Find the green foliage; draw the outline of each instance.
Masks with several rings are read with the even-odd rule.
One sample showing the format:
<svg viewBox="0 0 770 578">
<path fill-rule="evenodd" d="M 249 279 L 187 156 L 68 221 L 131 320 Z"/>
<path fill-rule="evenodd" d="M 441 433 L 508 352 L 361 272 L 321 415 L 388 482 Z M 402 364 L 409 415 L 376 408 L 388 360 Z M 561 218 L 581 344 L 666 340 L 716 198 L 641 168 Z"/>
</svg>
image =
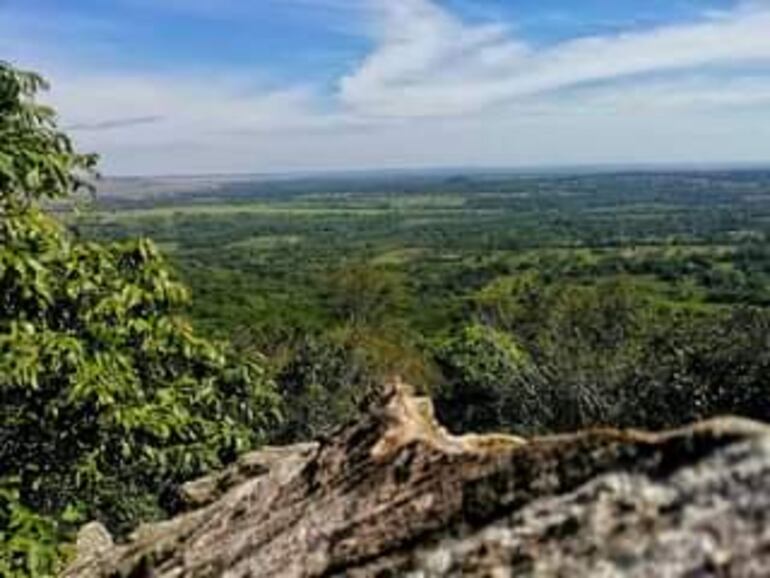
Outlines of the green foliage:
<svg viewBox="0 0 770 578">
<path fill-rule="evenodd" d="M 572 431 L 590 426 L 615 426 L 658 429 L 676 426 L 721 414 L 743 415 L 761 420 L 770 420 L 770 386 L 767 344 L 770 337 L 770 312 L 756 308 L 716 309 L 687 308 L 658 301 L 646 288 L 625 278 L 602 281 L 592 285 L 535 282 L 501 278 L 477 293 L 473 300 L 475 316 L 498 327 L 471 325 L 441 344 L 436 355 L 447 384 L 436 392 L 438 413 L 447 424 L 459 431 L 499 430 L 520 433 Z M 524 298 L 527 308 L 517 306 Z"/>
<path fill-rule="evenodd" d="M 222 349 L 198 338 L 175 311 L 186 302 L 186 289 L 171 280 L 165 264 L 150 243 L 143 241 L 104 246 L 72 242 L 57 224 L 34 209 L 22 217 L 7 219 L 2 226 L 9 241 L 0 253 L 0 285 L 3 295 L 0 310 L 0 389 L 3 393 L 0 462 L 24 480 L 25 499 L 45 511 L 56 512 L 81 495 L 93 495 L 97 504 L 103 487 L 111 487 L 123 479 L 142 484 L 149 493 L 162 482 L 185 479 L 221 463 L 222 459 L 255 444 L 266 426 L 265 411 L 272 403 L 257 362 L 245 360 L 235 366 Z M 108 505 L 100 513 L 122 530 L 134 523 L 132 516 Z"/>
<path fill-rule="evenodd" d="M 436 359 L 445 379 L 445 384 L 434 392 L 437 411 L 441 420 L 456 431 L 479 431 L 502 430 L 531 433 L 541 430 L 546 421 L 548 406 L 540 388 L 543 381 L 528 355 L 509 335 L 483 325 L 473 325 L 466 328 L 440 345 L 436 353 Z"/>
<path fill-rule="evenodd" d="M 68 137 L 57 130 L 54 111 L 50 108 L 37 103 L 34 99 L 36 93 L 47 86 L 44 80 L 35 73 L 19 71 L 0 60 L 0 213 L 13 211 L 24 207 L 35 200 L 67 197 L 83 184 L 83 177 L 87 176 L 95 165 L 96 157 L 92 155 L 82 155 L 75 152 Z"/>
<path fill-rule="evenodd" d="M 770 335 L 770 312 L 753 308 L 739 308 L 732 311 L 725 310 L 707 314 L 677 313 L 651 327 L 636 367 L 618 387 L 618 406 L 613 419 L 617 424 L 658 428 L 694 421 L 719 414 L 739 415 L 770 422 L 770 353 L 767 346 Z"/>
<path fill-rule="evenodd" d="M 330 275 L 329 285 L 329 300 L 335 318 L 352 327 L 381 326 L 393 322 L 408 305 L 409 297 L 402 276 L 389 270 L 358 264 L 346 266 Z"/>
<path fill-rule="evenodd" d="M 53 519 L 42 516 L 27 508 L 21 503 L 17 486 L 7 481 L 0 484 L 0 576 L 7 578 L 23 578 L 28 576 L 52 578 L 57 575 L 68 553 L 68 549 L 60 543 L 62 536 L 57 522 Z"/>
<path fill-rule="evenodd" d="M 542 378 L 537 395 L 550 409 L 549 415 L 527 411 L 524 415 L 536 421 L 540 430 L 562 430 L 612 422 L 616 408 L 612 397 L 630 373 L 637 369 L 645 332 L 661 321 L 656 302 L 635 283 L 625 278 L 611 278 L 592 284 L 548 283 L 541 277 L 529 273 L 518 276 L 498 278 L 474 295 L 474 315 L 480 320 L 515 338 L 530 355 Z"/>
<path fill-rule="evenodd" d="M 0 322 L 0 488 L 4 489 L 0 530 L 4 552 L 0 561 L 12 575 L 44 575 L 56 562 L 58 541 L 76 519 L 100 519 L 121 535 L 141 520 L 162 515 L 159 498 L 177 483 L 216 468 L 262 440 L 276 416 L 277 398 L 257 356 L 235 358 L 229 348 L 198 338 L 180 313 L 188 302 L 188 291 L 175 281 L 153 243 L 145 240 L 103 244 L 81 242 L 40 208 L 40 199 L 66 198 L 80 187 L 93 158 L 76 154 L 65 136 L 57 131 L 52 111 L 34 103 L 34 92 L 44 85 L 38 77 L 0 65 Z M 18 481 L 11 492 L 9 479 Z"/>
<path fill-rule="evenodd" d="M 655 303 L 632 283 L 625 279 L 610 279 L 590 286 L 564 284 L 551 287 L 538 314 L 539 323 L 534 332 L 526 336 L 529 346 L 538 365 L 547 376 L 552 391 L 552 407 L 559 420 L 551 423 L 549 429 L 570 430 L 593 425 L 611 425 L 616 418 L 617 404 L 615 397 L 630 374 L 644 369 L 639 366 L 640 350 L 645 347 L 646 331 L 662 322 L 667 311 L 657 312 Z"/>
<path fill-rule="evenodd" d="M 363 402 L 380 383 L 364 350 L 327 338 L 308 338 L 301 344 L 275 378 L 286 405 L 285 420 L 277 436 L 277 441 L 288 442 L 311 439 L 328 434 L 339 426 L 352 420 L 357 416 Z"/>
<path fill-rule="evenodd" d="M 498 277 L 478 291 L 472 298 L 475 314 L 483 323 L 505 330 L 520 329 L 523 324 L 532 319 L 537 317 L 537 311 L 542 307 L 544 295 L 545 286 L 537 273 L 530 271 L 518 275 Z"/>
<path fill-rule="evenodd" d="M 114 239 L 146 234 L 166 244 L 197 297 L 193 312 L 199 325 L 215 335 L 230 335 L 244 351 L 264 350 L 279 373 L 306 348 L 304 336 L 340 346 L 370 376 L 400 375 L 415 386 L 436 393 L 445 422 L 454 430 L 565 431 L 598 424 L 661 428 L 727 412 L 768 419 L 762 345 L 770 339 L 765 323 L 770 299 L 770 170 L 521 176 L 509 175 L 362 177 L 220 183 L 215 205 L 209 192 L 181 194 L 165 199 L 102 199 L 105 212 L 84 226 L 86 236 Z M 322 430 L 349 418 L 348 405 L 328 402 L 336 386 L 330 378 L 320 392 L 311 387 L 288 399 L 288 408 L 319 404 L 341 409 L 324 417 Z M 480 358 L 504 359 L 503 336 L 529 359 L 525 383 L 515 386 L 520 371 L 510 363 L 491 363 L 486 371 L 471 366 L 477 346 Z M 468 326 L 494 335 L 474 340 L 464 335 Z M 310 365 L 311 356 L 328 357 L 327 346 L 302 353 Z M 313 435 L 298 421 L 297 436 Z"/>
</svg>

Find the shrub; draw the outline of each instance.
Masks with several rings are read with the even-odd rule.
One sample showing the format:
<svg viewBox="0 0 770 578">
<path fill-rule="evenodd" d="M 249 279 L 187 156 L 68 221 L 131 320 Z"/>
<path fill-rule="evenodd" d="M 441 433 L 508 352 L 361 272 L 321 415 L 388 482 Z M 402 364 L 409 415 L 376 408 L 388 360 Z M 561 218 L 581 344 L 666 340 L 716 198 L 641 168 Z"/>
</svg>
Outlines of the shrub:
<svg viewBox="0 0 770 578">
<path fill-rule="evenodd" d="M 532 363 L 528 354 L 517 345 L 509 335 L 483 325 L 473 325 L 465 328 L 438 346 L 436 353 L 436 362 L 446 382 L 434 392 L 436 408 L 440 420 L 455 432 L 503 430 L 526 434 L 541 431 L 548 422 L 549 405 L 542 378 Z"/>
</svg>

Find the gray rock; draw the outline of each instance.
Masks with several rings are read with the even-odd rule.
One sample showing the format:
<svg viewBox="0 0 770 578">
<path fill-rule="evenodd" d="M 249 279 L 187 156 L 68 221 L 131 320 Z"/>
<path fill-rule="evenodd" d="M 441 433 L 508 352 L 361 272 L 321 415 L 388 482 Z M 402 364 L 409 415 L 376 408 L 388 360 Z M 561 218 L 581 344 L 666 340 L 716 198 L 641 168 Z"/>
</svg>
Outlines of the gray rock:
<svg viewBox="0 0 770 578">
<path fill-rule="evenodd" d="M 229 490 L 249 480 L 268 473 L 272 470 L 274 475 L 277 468 L 290 468 L 298 460 L 304 460 L 317 450 L 320 445 L 314 442 L 284 447 L 265 447 L 258 451 L 248 453 L 240 457 L 236 463 L 223 471 L 183 485 L 180 490 L 179 495 L 181 507 L 188 510 L 200 508 L 208 505 L 220 498 Z"/>
<path fill-rule="evenodd" d="M 85 525 L 79 530 L 76 541 L 76 555 L 79 562 L 87 561 L 98 557 L 109 550 L 114 546 L 113 539 L 111 535 L 104 525 L 99 522 L 94 521 Z"/>
<path fill-rule="evenodd" d="M 245 478 L 243 467 L 188 487 L 188 493 L 204 497 L 189 502 L 202 506 L 172 520 L 143 528 L 128 542 L 76 563 L 64 574 L 68 578 L 126 577 L 191 578 L 227 577 L 406 576 L 426 578 L 452 576 L 633 577 L 767 576 L 770 560 L 770 428 L 738 419 L 719 420 L 664 434 L 611 431 L 594 431 L 525 441 L 504 436 L 453 437 L 436 424 L 426 402 L 416 400 L 397 388 L 382 406 L 318 446 L 289 451 L 274 460 L 254 458 L 259 467 Z"/>
</svg>

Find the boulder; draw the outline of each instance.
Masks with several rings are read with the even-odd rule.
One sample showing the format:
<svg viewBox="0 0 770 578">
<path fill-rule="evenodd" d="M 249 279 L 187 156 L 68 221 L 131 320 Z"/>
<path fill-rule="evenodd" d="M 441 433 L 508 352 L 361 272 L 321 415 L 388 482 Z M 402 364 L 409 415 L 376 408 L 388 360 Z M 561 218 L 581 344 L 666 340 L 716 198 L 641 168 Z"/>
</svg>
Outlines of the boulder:
<svg viewBox="0 0 770 578">
<path fill-rule="evenodd" d="M 320 577 L 324 576 L 429 578 L 450 576 L 625 577 L 766 576 L 770 563 L 770 427 L 729 417 L 666 433 L 601 430 L 527 440 L 506 436 L 451 436 L 435 421 L 429 401 L 412 397 L 403 387 L 394 387 L 381 404 L 376 404 L 357 422 L 318 443 L 251 454 L 227 471 L 182 488 L 190 510 L 169 521 L 140 528 L 128 543 L 101 547 L 78 559 L 65 574 L 65 578 L 193 578 Z"/>
</svg>

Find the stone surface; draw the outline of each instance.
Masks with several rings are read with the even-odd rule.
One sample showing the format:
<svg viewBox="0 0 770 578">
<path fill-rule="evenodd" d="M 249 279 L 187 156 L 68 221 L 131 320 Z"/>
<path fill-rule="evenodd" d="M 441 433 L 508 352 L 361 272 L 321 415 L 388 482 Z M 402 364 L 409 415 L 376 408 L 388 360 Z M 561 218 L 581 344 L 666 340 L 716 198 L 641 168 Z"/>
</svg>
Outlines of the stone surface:
<svg viewBox="0 0 770 578">
<path fill-rule="evenodd" d="M 92 522 L 85 525 L 79 530 L 76 541 L 76 553 L 78 562 L 82 563 L 98 557 L 111 549 L 114 545 L 112 537 L 104 525 L 98 522 Z"/>
<path fill-rule="evenodd" d="M 316 444 L 257 452 L 223 473 L 186 486 L 182 492 L 191 510 L 170 521 L 139 529 L 129 543 L 99 549 L 80 559 L 64 574 L 68 578 L 128 577 L 133 578 L 227 577 L 402 576 L 421 578 L 452 576 L 675 577 L 767 576 L 770 565 L 770 431 L 766 426 L 735 419 L 718 420 L 663 434 L 597 431 L 525 441 L 507 436 L 450 436 L 434 421 L 429 403 L 411 397 L 396 387 L 384 404 L 370 411 L 361 421 Z"/>
<path fill-rule="evenodd" d="M 208 505 L 216 501 L 231 489 L 251 479 L 268 473 L 272 470 L 274 476 L 282 477 L 282 471 L 287 470 L 290 474 L 297 463 L 304 463 L 320 446 L 316 443 L 307 443 L 284 447 L 266 447 L 258 451 L 248 453 L 240 457 L 236 463 L 223 471 L 183 485 L 179 492 L 180 507 L 187 510 L 197 509 Z"/>
</svg>

